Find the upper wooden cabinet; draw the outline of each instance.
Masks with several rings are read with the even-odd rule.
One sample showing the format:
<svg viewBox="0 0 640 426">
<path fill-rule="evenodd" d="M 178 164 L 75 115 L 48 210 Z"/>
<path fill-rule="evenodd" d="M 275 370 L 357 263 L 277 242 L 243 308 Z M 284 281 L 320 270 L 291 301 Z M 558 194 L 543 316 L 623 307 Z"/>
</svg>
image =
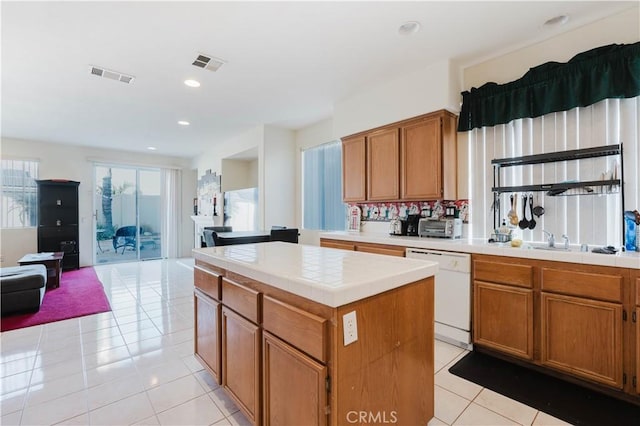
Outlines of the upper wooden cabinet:
<svg viewBox="0 0 640 426">
<path fill-rule="evenodd" d="M 343 139 L 342 144 L 343 150 L 342 154 L 343 186 L 343 198 L 344 202 L 362 201 L 366 199 L 366 137 L 363 135 Z"/>
<path fill-rule="evenodd" d="M 399 130 L 395 127 L 381 129 L 371 133 L 367 137 L 366 145 L 367 161 L 367 200 L 376 201 L 394 200 L 400 198 L 399 182 L 400 166 L 400 151 Z"/>
<path fill-rule="evenodd" d="M 442 111 L 436 114 L 428 115 L 422 118 L 411 121 L 401 127 L 401 199 L 406 200 L 445 199 L 457 199 L 457 145 L 456 116 L 446 111 Z"/>
<path fill-rule="evenodd" d="M 448 111 L 441 110 L 343 138 L 343 198 L 344 202 L 449 199 L 457 199 L 457 147 L 456 116 Z"/>
</svg>

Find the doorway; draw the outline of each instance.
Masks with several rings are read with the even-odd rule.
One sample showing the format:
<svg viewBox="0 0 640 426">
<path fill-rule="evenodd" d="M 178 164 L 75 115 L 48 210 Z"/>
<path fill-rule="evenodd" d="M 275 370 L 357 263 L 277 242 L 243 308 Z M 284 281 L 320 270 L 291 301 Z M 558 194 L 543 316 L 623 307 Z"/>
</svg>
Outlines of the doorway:
<svg viewBox="0 0 640 426">
<path fill-rule="evenodd" d="M 130 167 L 118 165 L 96 164 L 94 168 L 94 188 L 95 264 L 116 263 L 161 258 L 161 174 L 160 169 Z"/>
</svg>

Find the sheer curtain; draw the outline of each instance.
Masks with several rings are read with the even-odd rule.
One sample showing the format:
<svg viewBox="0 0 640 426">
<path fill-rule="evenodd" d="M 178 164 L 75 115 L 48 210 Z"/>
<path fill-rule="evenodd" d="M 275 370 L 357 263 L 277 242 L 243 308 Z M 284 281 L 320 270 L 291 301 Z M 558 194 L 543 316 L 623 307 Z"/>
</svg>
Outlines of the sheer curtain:
<svg viewBox="0 0 640 426">
<path fill-rule="evenodd" d="M 319 230 L 344 230 L 346 218 L 345 205 L 342 201 L 342 145 L 340 141 L 335 141 L 305 150 L 302 157 L 303 163 L 303 228 Z"/>
<path fill-rule="evenodd" d="M 181 205 L 180 194 L 179 189 L 181 185 L 181 171 L 176 169 L 161 169 L 161 179 L 162 183 L 161 194 L 161 208 L 164 210 L 161 216 L 162 236 L 162 252 L 161 254 L 163 258 L 175 258 L 179 256 L 180 242 Z"/>
<path fill-rule="evenodd" d="M 535 118 L 516 119 L 508 123 L 473 129 L 458 136 L 468 138 L 469 157 L 472 236 L 476 238 L 488 238 L 493 228 L 493 196 L 491 189 L 493 178 L 492 159 L 568 150 L 623 143 L 625 211 L 640 208 L 640 147 L 640 97 L 625 99 L 607 99 L 587 107 L 575 108 L 569 111 L 551 113 Z M 544 215 L 538 219 L 535 230 L 517 230 L 525 241 L 545 241 L 542 228 L 557 235 L 567 234 L 573 243 L 586 243 L 590 245 L 622 245 L 622 220 L 621 193 L 605 195 L 561 196 L 552 197 L 541 192 L 534 194 L 534 204 L 542 205 L 545 209 Z M 579 180 L 598 180 L 604 172 L 614 170 L 620 156 L 613 156 L 592 159 L 505 168 L 502 185 L 521 185 Z M 500 206 L 503 218 L 509 208 L 509 194 L 502 194 Z M 522 216 L 522 202 L 520 198 L 517 213 Z"/>
</svg>

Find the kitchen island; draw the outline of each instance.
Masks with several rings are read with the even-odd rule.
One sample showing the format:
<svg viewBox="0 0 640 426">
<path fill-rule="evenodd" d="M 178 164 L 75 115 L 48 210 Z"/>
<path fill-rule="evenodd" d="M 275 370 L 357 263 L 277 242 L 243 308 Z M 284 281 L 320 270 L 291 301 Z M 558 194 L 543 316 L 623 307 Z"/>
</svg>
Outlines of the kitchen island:
<svg viewBox="0 0 640 426">
<path fill-rule="evenodd" d="M 437 270 L 436 263 L 364 253 L 278 242 L 195 249 L 195 355 L 203 365 L 223 387 L 253 424 L 309 425 L 314 424 L 379 424 L 388 423 L 426 425 L 434 413 L 434 384 L 433 277 Z"/>
</svg>

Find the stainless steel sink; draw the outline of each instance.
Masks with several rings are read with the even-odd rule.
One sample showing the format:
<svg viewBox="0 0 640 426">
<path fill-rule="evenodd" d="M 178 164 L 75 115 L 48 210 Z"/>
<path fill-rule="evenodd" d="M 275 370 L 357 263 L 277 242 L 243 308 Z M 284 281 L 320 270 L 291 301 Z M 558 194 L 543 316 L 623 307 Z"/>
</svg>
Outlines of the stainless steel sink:
<svg viewBox="0 0 640 426">
<path fill-rule="evenodd" d="M 568 252 L 571 250 L 563 247 L 559 247 L 539 246 L 535 246 L 532 248 L 540 250 L 557 251 L 561 251 Z"/>
</svg>

